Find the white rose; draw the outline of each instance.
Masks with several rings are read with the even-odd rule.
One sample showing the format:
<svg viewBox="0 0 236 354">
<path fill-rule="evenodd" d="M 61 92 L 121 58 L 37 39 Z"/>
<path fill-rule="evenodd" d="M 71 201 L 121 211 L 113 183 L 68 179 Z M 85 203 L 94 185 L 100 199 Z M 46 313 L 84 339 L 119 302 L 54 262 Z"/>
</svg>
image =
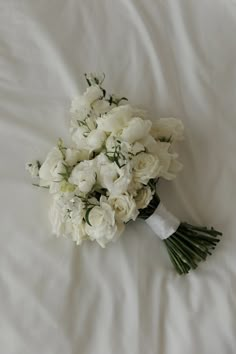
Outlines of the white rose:
<svg viewBox="0 0 236 354">
<path fill-rule="evenodd" d="M 121 138 L 131 144 L 138 140 L 139 140 L 146 136 L 149 132 L 153 123 L 149 120 L 143 120 L 142 118 L 136 117 L 130 120 L 127 127 L 124 128 L 121 134 Z"/>
<path fill-rule="evenodd" d="M 100 154 L 97 158 L 97 178 L 98 182 L 102 187 L 107 189 L 113 195 L 118 195 L 123 193 L 127 191 L 128 186 L 132 179 L 131 167 L 129 161 L 123 167 L 119 168 L 115 162 L 110 162 L 104 154 Z"/>
<path fill-rule="evenodd" d="M 39 171 L 40 165 L 39 161 L 35 160 L 37 161 L 33 161 L 26 164 L 26 169 L 30 174 L 32 178 L 35 178 L 39 176 Z"/>
<path fill-rule="evenodd" d="M 85 226 L 85 230 L 87 234 L 91 240 L 95 240 L 99 243 L 101 247 L 105 247 L 108 242 L 117 238 L 124 230 L 124 225 L 116 223 L 115 216 L 115 212 L 112 208 L 108 203 L 106 197 L 101 197 L 100 201 L 100 205 L 92 208 L 88 215 L 88 222 Z"/>
<path fill-rule="evenodd" d="M 152 128 L 151 133 L 155 139 L 160 139 L 162 138 L 168 141 L 171 141 L 182 140 L 183 138 L 184 127 L 182 121 L 178 119 L 172 118 L 160 118 L 159 120 L 154 123 L 153 124 Z"/>
<path fill-rule="evenodd" d="M 135 200 L 137 208 L 138 209 L 142 209 L 146 208 L 149 204 L 153 197 L 154 191 L 153 192 L 149 186 L 146 186 L 139 190 L 136 197 L 135 196 Z"/>
<path fill-rule="evenodd" d="M 58 147 L 54 147 L 49 153 L 46 158 L 46 159 L 39 170 L 39 175 L 40 179 L 49 182 L 47 183 L 60 181 L 64 178 L 59 174 L 61 173 L 65 173 L 65 168 L 62 154 Z"/>
<path fill-rule="evenodd" d="M 98 128 L 106 132 L 114 133 L 121 130 L 128 125 L 128 122 L 135 116 L 143 116 L 144 112 L 138 109 L 136 109 L 129 105 L 123 105 L 114 108 L 107 114 L 102 116 L 102 117 L 97 119 Z"/>
<path fill-rule="evenodd" d="M 117 220 L 119 220 L 126 223 L 127 222 L 132 219 L 132 221 L 136 219 L 139 213 L 137 209 L 136 204 L 132 196 L 127 193 L 124 193 L 124 194 L 116 196 L 110 196 L 108 200 L 110 204 L 115 211 L 116 216 Z"/>
<path fill-rule="evenodd" d="M 160 172 L 160 165 L 158 157 L 148 153 L 143 152 L 139 154 L 135 156 L 134 156 L 132 160 L 133 168 L 134 179 L 138 182 L 145 184 L 147 184 L 150 179 L 158 177 Z"/>
<path fill-rule="evenodd" d="M 141 183 L 137 181 L 133 178 L 130 184 L 129 185 L 127 190 L 129 194 L 130 193 L 134 198 L 136 196 L 138 192 L 143 186 L 143 184 L 141 184 Z"/>
<path fill-rule="evenodd" d="M 89 160 L 87 161 L 83 161 L 78 164 L 72 171 L 70 177 L 68 181 L 72 184 L 77 185 L 80 191 L 84 193 L 89 193 L 96 182 L 96 164 L 95 160 Z"/>
</svg>

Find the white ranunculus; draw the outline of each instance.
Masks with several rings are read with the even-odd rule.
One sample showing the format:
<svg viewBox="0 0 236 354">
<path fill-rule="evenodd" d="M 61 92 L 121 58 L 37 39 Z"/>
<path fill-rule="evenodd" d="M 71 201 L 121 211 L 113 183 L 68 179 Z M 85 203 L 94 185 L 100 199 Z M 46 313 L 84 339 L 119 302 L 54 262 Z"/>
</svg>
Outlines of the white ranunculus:
<svg viewBox="0 0 236 354">
<path fill-rule="evenodd" d="M 127 193 L 125 193 L 120 195 L 114 196 L 110 196 L 108 200 L 110 204 L 115 211 L 116 216 L 117 220 L 121 221 L 125 223 L 129 221 L 130 220 L 135 220 L 139 214 L 135 201 L 131 195 Z"/>
<path fill-rule="evenodd" d="M 69 180 L 69 183 L 76 185 L 79 188 L 80 192 L 86 193 L 90 192 L 92 188 L 96 182 L 96 161 L 94 160 L 86 160 L 81 162 L 76 166 L 75 166 L 71 173 Z"/>
<path fill-rule="evenodd" d="M 116 107 L 100 118 L 97 119 L 98 128 L 106 132 L 115 133 L 121 130 L 128 125 L 128 123 L 133 117 L 138 116 L 140 117 L 144 116 L 144 112 L 142 110 L 134 109 L 132 106 L 128 105 L 122 105 L 117 107 Z"/>
<path fill-rule="evenodd" d="M 139 190 L 136 197 L 135 196 L 135 200 L 137 208 L 138 209 L 142 209 L 146 208 L 149 204 L 153 197 L 154 191 L 153 192 L 149 186 L 146 186 Z"/>
<path fill-rule="evenodd" d="M 182 140 L 183 138 L 184 127 L 182 121 L 178 119 L 172 118 L 160 118 L 160 119 L 153 123 L 151 133 L 155 139 L 159 139 L 163 138 L 168 141 L 171 141 Z"/>
<path fill-rule="evenodd" d="M 40 179 L 41 179 L 48 182 L 49 185 L 50 183 L 51 182 L 58 182 L 62 180 L 64 178 L 59 174 L 61 173 L 65 173 L 65 167 L 62 154 L 58 147 L 54 147 L 49 153 L 46 158 L 46 159 L 39 170 L 39 175 Z"/>
<path fill-rule="evenodd" d="M 30 174 L 32 178 L 35 178 L 39 176 L 39 171 L 40 165 L 39 161 L 35 160 L 35 161 L 30 162 L 26 164 L 26 169 Z"/>
<path fill-rule="evenodd" d="M 93 207 L 90 211 L 88 215 L 88 221 L 85 226 L 85 230 L 87 234 L 91 240 L 95 240 L 99 243 L 101 247 L 105 247 L 108 242 L 117 238 L 123 232 L 124 226 L 121 224 L 116 223 L 115 216 L 115 212 L 112 208 L 108 203 L 106 198 L 103 195 L 100 199 L 100 205 Z"/>
<path fill-rule="evenodd" d="M 132 179 L 131 168 L 129 161 L 123 167 L 119 168 L 115 162 L 110 162 L 108 158 L 104 154 L 100 154 L 97 158 L 97 178 L 98 182 L 102 187 L 107 189 L 113 195 L 118 195 L 126 192 L 129 185 Z"/>
<path fill-rule="evenodd" d="M 153 123 L 149 120 L 145 120 L 141 118 L 137 117 L 133 117 L 128 123 L 127 127 L 124 128 L 121 134 L 121 138 L 131 144 L 145 137 L 149 132 Z"/>
<path fill-rule="evenodd" d="M 159 176 L 160 172 L 160 163 L 158 157 L 148 153 L 143 152 L 133 157 L 132 161 L 134 178 L 136 181 L 145 184 L 147 184 L 150 179 L 156 178 Z"/>
<path fill-rule="evenodd" d="M 141 184 L 141 183 L 137 181 L 133 178 L 130 184 L 129 185 L 127 190 L 129 194 L 130 193 L 134 198 L 136 196 L 138 192 L 143 186 L 143 184 Z"/>
</svg>

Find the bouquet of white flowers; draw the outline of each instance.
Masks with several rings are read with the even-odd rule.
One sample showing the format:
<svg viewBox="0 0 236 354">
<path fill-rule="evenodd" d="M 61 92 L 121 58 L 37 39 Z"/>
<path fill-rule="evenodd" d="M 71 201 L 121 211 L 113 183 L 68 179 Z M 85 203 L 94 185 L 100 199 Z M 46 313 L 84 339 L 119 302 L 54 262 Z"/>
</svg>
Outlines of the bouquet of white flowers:
<svg viewBox="0 0 236 354">
<path fill-rule="evenodd" d="M 164 240 L 173 263 L 180 274 L 187 273 L 192 268 L 196 268 L 199 260 L 205 260 L 210 251 L 219 242 L 218 235 L 222 234 L 212 228 L 196 227 L 186 223 L 182 223 L 165 209 L 156 192 L 156 184 L 159 178 L 173 180 L 182 167 L 173 148 L 174 143 L 183 138 L 183 125 L 181 121 L 173 118 L 161 118 L 154 123 L 147 118 L 147 113 L 128 104 L 126 98 L 113 95 L 108 95 L 103 87 L 104 76 L 86 74 L 85 77 L 89 86 L 83 95 L 77 97 L 72 101 L 70 131 L 73 144 L 69 147 L 65 146 L 62 139 L 58 140 L 57 146 L 53 147 L 43 163 L 36 161 L 27 164 L 27 169 L 35 179 L 39 179 L 35 185 L 49 189 L 53 200 L 50 212 L 53 233 L 59 236 L 63 235 L 70 238 L 80 245 L 85 240 L 96 240 L 101 247 L 105 247 L 109 242 L 117 239 L 124 231 L 126 223 L 137 218 L 143 218 L 159 237 Z"/>
</svg>

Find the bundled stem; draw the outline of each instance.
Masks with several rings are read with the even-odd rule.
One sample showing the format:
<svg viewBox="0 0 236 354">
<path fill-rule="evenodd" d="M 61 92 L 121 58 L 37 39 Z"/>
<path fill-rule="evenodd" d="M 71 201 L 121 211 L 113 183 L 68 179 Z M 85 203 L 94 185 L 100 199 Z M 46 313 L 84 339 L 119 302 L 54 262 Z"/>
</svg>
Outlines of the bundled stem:
<svg viewBox="0 0 236 354">
<path fill-rule="evenodd" d="M 179 274 L 186 274 L 192 269 L 196 269 L 200 261 L 206 260 L 207 256 L 212 254 L 212 251 L 220 240 L 219 237 L 223 234 L 213 228 L 194 226 L 185 222 L 180 224 L 176 232 L 164 240 L 165 244 L 171 260 L 175 268 Z M 138 217 L 145 220 L 149 218 L 154 212 L 158 206 L 160 202 L 159 196 L 156 193 L 147 208 L 141 209 Z"/>
<path fill-rule="evenodd" d="M 164 240 L 166 246 L 172 262 L 174 266 L 179 274 L 184 274 L 188 273 L 192 269 L 196 269 L 200 261 L 206 260 L 207 255 L 211 255 L 211 252 L 215 247 L 220 240 L 221 239 L 217 238 L 223 234 L 213 228 L 201 227 L 194 226 L 187 223 L 181 223 L 176 232 L 168 238 Z"/>
</svg>

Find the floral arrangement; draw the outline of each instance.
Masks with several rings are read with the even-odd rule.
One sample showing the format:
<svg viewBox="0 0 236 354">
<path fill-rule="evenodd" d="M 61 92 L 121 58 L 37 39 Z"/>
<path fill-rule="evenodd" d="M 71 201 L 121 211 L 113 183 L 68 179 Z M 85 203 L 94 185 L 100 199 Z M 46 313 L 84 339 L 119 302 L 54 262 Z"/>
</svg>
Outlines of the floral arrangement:
<svg viewBox="0 0 236 354">
<path fill-rule="evenodd" d="M 146 112 L 127 103 L 127 98 L 114 95 L 108 95 L 103 87 L 104 75 L 84 74 L 89 87 L 83 94 L 72 100 L 71 110 L 70 133 L 73 142 L 70 147 L 64 145 L 63 139 L 59 139 L 57 144 L 48 154 L 44 162 L 34 161 L 25 166 L 36 181 L 35 185 L 48 189 L 52 196 L 52 205 L 49 214 L 53 233 L 59 236 L 65 236 L 75 241 L 78 246 L 85 240 L 96 241 L 103 248 L 111 241 L 115 241 L 123 233 L 126 224 L 139 218 L 144 219 L 157 235 L 164 241 L 172 261 L 179 274 L 188 273 L 190 269 L 197 267 L 199 261 L 204 260 L 217 243 L 221 233 L 211 228 L 193 226 L 186 223 L 182 223 L 165 209 L 156 192 L 156 184 L 160 178 L 173 180 L 182 167 L 174 148 L 175 142 L 183 138 L 183 125 L 181 121 L 173 118 L 161 118 L 152 123 Z"/>
</svg>

